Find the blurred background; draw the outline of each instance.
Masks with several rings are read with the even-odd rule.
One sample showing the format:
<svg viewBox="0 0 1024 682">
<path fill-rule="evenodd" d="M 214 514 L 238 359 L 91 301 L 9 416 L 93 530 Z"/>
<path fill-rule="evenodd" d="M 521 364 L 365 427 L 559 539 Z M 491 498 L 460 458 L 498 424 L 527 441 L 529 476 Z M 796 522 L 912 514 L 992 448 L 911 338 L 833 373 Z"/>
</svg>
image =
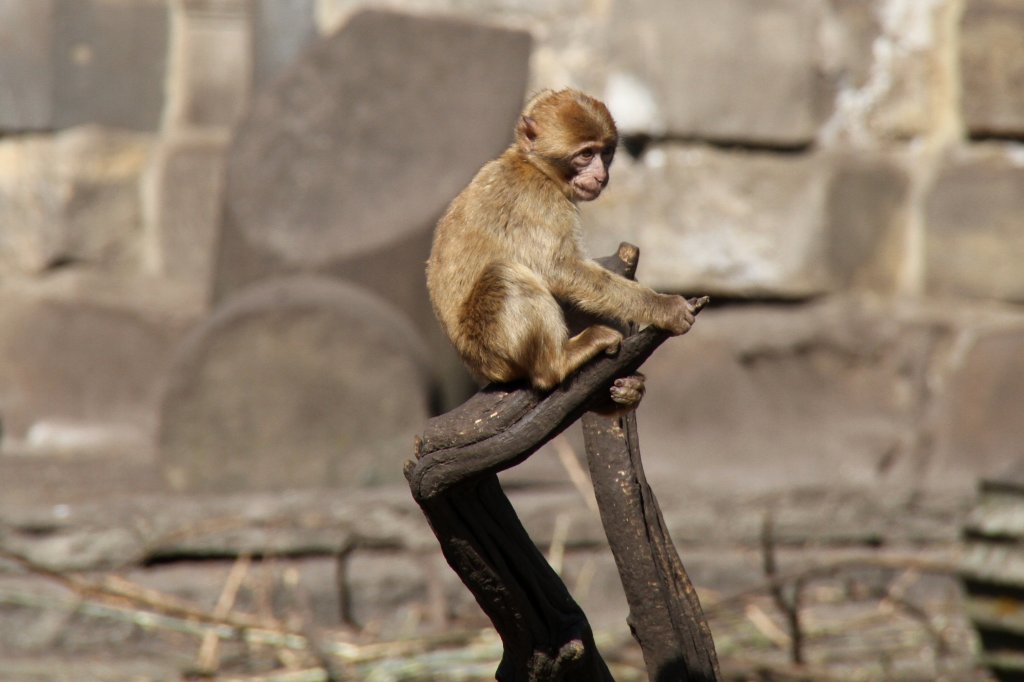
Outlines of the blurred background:
<svg viewBox="0 0 1024 682">
<path fill-rule="evenodd" d="M 475 390 L 434 323 L 422 281 L 433 223 L 479 167 L 506 147 L 523 99 L 538 88 L 575 86 L 607 101 L 624 137 L 607 192 L 582 210 L 589 249 L 602 257 L 627 240 L 642 249 L 638 279 L 662 291 L 713 296 L 691 333 L 663 345 L 645 366 L 649 390 L 637 417 L 647 473 L 703 602 L 729 679 L 986 679 L 985 664 L 1020 670 L 1024 461 L 1024 8 L 1019 0 L 412 0 L 0 0 L 0 677 L 7 680 L 229 679 L 488 679 L 501 652 L 478 609 L 443 561 L 400 473 L 427 419 L 458 404 Z M 587 611 L 621 679 L 644 679 L 625 624 L 626 606 L 585 481 L 581 440 L 573 430 L 502 478 L 528 528 Z M 781 597 L 767 587 L 788 575 Z"/>
</svg>

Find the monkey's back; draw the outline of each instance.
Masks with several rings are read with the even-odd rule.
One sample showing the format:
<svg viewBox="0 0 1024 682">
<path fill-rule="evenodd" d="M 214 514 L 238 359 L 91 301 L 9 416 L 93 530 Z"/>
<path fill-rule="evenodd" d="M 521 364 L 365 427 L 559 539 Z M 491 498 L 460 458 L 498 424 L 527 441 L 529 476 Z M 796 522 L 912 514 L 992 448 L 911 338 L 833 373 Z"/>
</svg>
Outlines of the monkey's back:
<svg viewBox="0 0 1024 682">
<path fill-rule="evenodd" d="M 431 253 L 426 266 L 427 286 L 435 313 L 449 337 L 453 337 L 459 311 L 486 265 L 500 253 L 500 247 L 488 227 L 487 207 L 491 204 L 490 198 L 497 161 L 492 161 L 484 166 L 470 183 L 450 204 L 435 228 Z"/>
<path fill-rule="evenodd" d="M 558 185 L 521 155 L 513 145 L 497 159 L 485 164 L 470 183 L 451 203 L 436 227 L 431 254 L 426 267 L 428 288 L 435 313 L 449 337 L 461 352 L 460 327 L 466 301 L 470 299 L 482 276 L 496 264 L 525 266 L 542 279 L 556 255 L 568 249 L 576 250 L 575 233 L 578 217 L 575 205 L 559 191 Z"/>
</svg>

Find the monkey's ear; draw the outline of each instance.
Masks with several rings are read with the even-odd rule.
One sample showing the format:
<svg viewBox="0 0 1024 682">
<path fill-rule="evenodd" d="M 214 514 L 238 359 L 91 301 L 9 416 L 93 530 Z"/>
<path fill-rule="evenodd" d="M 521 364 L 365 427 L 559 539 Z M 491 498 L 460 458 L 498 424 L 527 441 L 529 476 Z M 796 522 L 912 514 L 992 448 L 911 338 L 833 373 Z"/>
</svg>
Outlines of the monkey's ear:
<svg viewBox="0 0 1024 682">
<path fill-rule="evenodd" d="M 533 149 L 533 144 L 538 135 L 538 129 L 537 122 L 532 118 L 526 115 L 521 116 L 516 130 L 520 145 L 524 148 L 525 152 Z"/>
</svg>

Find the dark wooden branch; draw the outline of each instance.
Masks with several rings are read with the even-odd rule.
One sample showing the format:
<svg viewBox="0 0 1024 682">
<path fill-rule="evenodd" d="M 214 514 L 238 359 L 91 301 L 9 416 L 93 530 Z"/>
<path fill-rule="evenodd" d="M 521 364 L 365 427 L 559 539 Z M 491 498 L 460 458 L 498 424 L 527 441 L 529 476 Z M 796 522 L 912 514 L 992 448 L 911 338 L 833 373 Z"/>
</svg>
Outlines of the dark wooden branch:
<svg viewBox="0 0 1024 682">
<path fill-rule="evenodd" d="M 635 410 L 611 417 L 594 412 L 584 414 L 582 424 L 588 464 L 601 518 L 630 608 L 628 620 L 632 632 L 641 647 L 650 679 L 660 682 L 718 680 L 720 675 L 714 644 L 696 592 L 673 545 L 655 496 L 646 479 L 641 459 Z M 615 258 L 602 263 L 608 268 L 630 278 L 634 277 L 639 254 L 635 247 L 623 244 Z M 698 311 L 706 305 L 707 297 L 694 301 Z M 583 319 L 583 324 L 609 321 Z"/>
<path fill-rule="evenodd" d="M 458 483 L 485 473 L 496 473 L 521 462 L 579 418 L 599 391 L 605 391 L 613 378 L 634 372 L 668 336 L 665 331 L 650 328 L 626 340 L 616 356 L 602 358 L 586 366 L 548 395 L 543 396 L 527 386 L 489 385 L 461 406 L 429 421 L 424 434 L 417 444 L 417 458 L 408 474 L 414 497 L 419 501 L 430 499 Z"/>
<path fill-rule="evenodd" d="M 488 386 L 455 410 L 430 421 L 416 445 L 416 460 L 407 463 L 406 474 L 413 494 L 437 536 L 446 559 L 473 594 L 503 640 L 504 653 L 496 678 L 508 682 L 605 682 L 613 680 L 594 643 L 592 631 L 582 611 L 531 540 L 501 488 L 496 473 L 521 462 L 582 415 L 596 401 L 606 401 L 609 384 L 617 377 L 632 374 L 669 335 L 650 327 L 626 339 L 616 355 L 591 362 L 549 395 L 541 395 L 527 386 Z M 664 527 L 659 511 L 639 468 L 642 485 L 635 504 L 621 508 L 632 541 L 643 538 L 633 530 L 648 527 L 650 545 L 636 550 L 634 544 L 615 541 L 613 548 L 631 605 L 631 625 L 643 649 L 653 680 L 717 680 L 717 661 L 698 602 Z M 631 276 L 638 258 L 637 248 L 623 244 L 617 255 L 602 261 L 605 266 Z M 598 498 L 609 539 L 621 533 L 608 531 L 615 518 L 614 495 L 598 490 Z M 634 422 L 632 440 L 626 439 L 624 472 L 640 465 Z M 633 571 L 631 563 L 652 564 L 662 583 L 647 582 L 646 573 Z M 591 434 L 590 438 L 602 452 L 620 447 Z M 674 645 L 681 649 L 668 656 L 663 650 Z M 592 462 L 603 457 L 597 450 L 589 456 Z M 658 653 L 653 660 L 647 655 L 650 648 Z M 690 663 L 704 658 L 705 666 Z"/>
<path fill-rule="evenodd" d="M 446 493 L 421 501 L 420 505 L 439 541 L 445 558 L 470 590 L 502 639 L 504 652 L 495 678 L 504 682 L 609 682 L 613 680 L 595 645 L 591 628 L 583 612 L 572 598 L 564 584 L 530 539 L 505 495 L 495 474 L 489 473 L 448 489 Z"/>
<path fill-rule="evenodd" d="M 710 681 L 719 679 L 719 670 L 713 640 L 695 590 L 674 547 L 654 494 L 646 480 L 640 456 L 635 412 L 630 412 L 620 418 L 610 418 L 591 413 L 583 416 L 583 429 L 589 468 L 602 521 L 620 576 L 630 610 L 628 620 L 632 633 L 640 644 L 651 681 Z"/>
</svg>

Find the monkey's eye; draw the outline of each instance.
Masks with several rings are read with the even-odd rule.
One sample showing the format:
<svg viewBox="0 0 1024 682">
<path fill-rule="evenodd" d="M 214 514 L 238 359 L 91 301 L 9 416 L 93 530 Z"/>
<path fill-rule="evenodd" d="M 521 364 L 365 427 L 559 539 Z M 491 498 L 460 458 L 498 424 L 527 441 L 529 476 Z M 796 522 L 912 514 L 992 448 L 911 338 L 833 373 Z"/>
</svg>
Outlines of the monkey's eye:
<svg viewBox="0 0 1024 682">
<path fill-rule="evenodd" d="M 592 162 L 595 156 L 595 153 L 593 149 L 585 149 L 575 154 L 572 160 L 573 165 L 579 168 L 583 168 L 589 166 Z"/>
</svg>

